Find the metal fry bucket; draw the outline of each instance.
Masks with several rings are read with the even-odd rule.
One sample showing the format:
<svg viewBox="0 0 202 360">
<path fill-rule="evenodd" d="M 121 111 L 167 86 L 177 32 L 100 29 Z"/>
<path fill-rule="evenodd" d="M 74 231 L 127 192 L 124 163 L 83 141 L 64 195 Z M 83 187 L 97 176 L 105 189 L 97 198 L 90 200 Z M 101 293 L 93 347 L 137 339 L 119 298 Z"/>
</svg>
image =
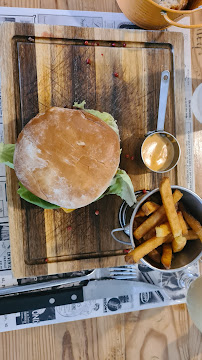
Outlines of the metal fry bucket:
<svg viewBox="0 0 202 360">
<path fill-rule="evenodd" d="M 134 250 L 135 246 L 133 231 L 133 225 L 135 216 L 138 211 L 145 202 L 149 200 L 161 204 L 161 199 L 160 195 L 159 188 L 153 190 L 148 192 L 140 201 L 136 203 L 130 219 L 129 223 L 126 223 L 126 218 L 127 212 L 130 208 L 124 203 L 122 205 L 119 212 L 119 220 L 121 227 L 116 229 L 112 230 L 111 234 L 114 240 L 132 247 Z M 200 259 L 202 255 L 202 244 L 200 239 L 188 241 L 184 249 L 180 252 L 175 254 L 170 269 L 165 269 L 162 264 L 159 264 L 155 262 L 147 256 L 141 259 L 142 263 L 143 263 L 154 270 L 158 270 L 164 272 L 173 272 L 183 270 L 188 267 L 193 263 Z M 202 224 L 202 199 L 196 194 L 192 191 L 183 187 L 179 186 L 171 186 L 172 190 L 178 189 L 184 194 L 181 200 L 184 205 L 195 218 Z M 124 232 L 128 240 L 124 241 L 117 239 L 117 232 Z"/>
</svg>

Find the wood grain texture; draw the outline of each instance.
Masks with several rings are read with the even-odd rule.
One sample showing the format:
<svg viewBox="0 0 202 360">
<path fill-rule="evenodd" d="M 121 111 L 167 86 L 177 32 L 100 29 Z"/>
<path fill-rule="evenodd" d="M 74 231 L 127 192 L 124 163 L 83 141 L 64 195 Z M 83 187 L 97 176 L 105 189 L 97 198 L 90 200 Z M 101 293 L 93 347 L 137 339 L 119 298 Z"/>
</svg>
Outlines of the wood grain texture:
<svg viewBox="0 0 202 360">
<path fill-rule="evenodd" d="M 168 307 L 129 313 L 79 321 L 59 324 L 5 333 L 0 333 L 0 358 L 3 360 L 25 360 L 29 359 L 48 360 L 76 360 L 80 359 L 85 360 L 162 360 L 198 360 L 202 359 L 202 335 L 195 327 L 190 319 L 186 309 L 186 305 L 178 305 L 176 306 Z"/>
<path fill-rule="evenodd" d="M 120 167 L 126 170 L 132 180 L 135 191 L 142 188 L 151 189 L 157 187 L 162 176 L 147 171 L 140 158 L 140 146 L 147 132 L 156 129 L 161 71 L 169 69 L 171 77 L 165 125 L 165 130 L 176 135 L 183 151 L 184 147 L 183 112 L 184 94 L 182 90 L 184 77 L 183 66 L 183 40 L 180 34 L 138 31 L 133 32 L 116 30 L 70 28 L 39 25 L 4 24 L 2 28 L 3 48 L 2 61 L 2 88 L 13 89 L 13 102 L 15 109 L 9 110 L 7 92 L 2 94 L 6 143 L 14 142 L 22 128 L 38 111 L 43 112 L 51 106 L 71 107 L 74 101 L 82 102 L 85 98 L 87 107 L 111 113 L 117 121 L 120 131 L 122 153 Z M 84 208 L 67 214 L 60 210 L 49 210 L 43 211 L 19 199 L 12 199 L 17 185 L 17 178 L 12 186 L 13 172 L 8 170 L 7 174 L 11 181 L 8 180 L 8 202 L 10 221 L 10 238 L 14 256 L 18 253 L 18 258 L 12 261 L 15 276 L 19 277 L 56 272 L 64 272 L 86 268 L 100 267 L 104 261 L 109 266 L 124 263 L 123 250 L 124 246 L 115 242 L 110 235 L 112 229 L 119 227 L 117 215 L 121 200 L 115 196 L 109 196 Z M 186 186 L 184 171 L 184 157 L 182 156 L 177 167 L 168 174 L 172 183 Z M 19 235 L 16 231 L 16 221 L 21 215 Z M 22 245 L 16 250 L 18 243 L 22 243 L 22 233 L 23 231 L 24 252 L 22 256 Z M 127 154 L 135 157 L 134 161 L 125 158 Z M 91 61 L 91 66 L 86 63 L 88 57 Z M 100 216 L 94 215 L 97 208 Z M 8 77 L 12 71 L 15 77 Z M 88 45 L 83 44 L 85 40 L 89 41 Z M 115 71 L 120 76 L 114 77 Z M 110 45 L 115 41 L 115 47 Z M 72 230 L 67 230 L 70 225 Z M 25 267 L 25 272 L 20 271 Z M 10 59 L 5 65 L 6 59 Z"/>
<path fill-rule="evenodd" d="M 109 360 L 171 360 L 175 359 L 180 360 L 202 360 L 202 343 L 201 334 L 192 323 L 187 313 L 186 306 L 182 305 L 172 307 L 167 307 L 163 309 L 147 310 L 125 314 L 116 315 L 107 317 L 41 327 L 4 333 L 0 333 L 0 359 L 5 360 L 56 360 L 60 359 L 64 360 L 68 359 Z M 24 6 L 40 6 L 39 1 L 0 0 L 0 6 L 20 6 L 20 2 Z M 112 11 L 116 6 L 115 0 L 108 0 L 105 4 L 104 11 Z M 82 10 L 84 5 L 84 1 L 72 0 L 72 9 Z M 196 180 L 196 188 L 199 188 L 200 180 L 201 167 L 198 166 L 195 170 Z M 97 0 L 93 2 L 97 6 L 96 10 L 101 11 L 103 7 L 103 1 Z M 86 10 L 92 10 L 92 5 L 92 0 L 85 0 L 85 4 Z M 195 62 L 196 54 L 194 49 L 192 49 L 192 62 Z M 51 0 L 46 0 L 44 7 L 47 8 Z M 201 22 L 202 19 L 196 19 L 196 23 Z M 202 82 L 202 76 L 197 79 Z M 56 8 L 58 2 L 54 1 Z M 198 70 L 197 64 L 194 71 Z M 194 134 L 199 135 L 199 131 Z"/>
<path fill-rule="evenodd" d="M 78 10 L 95 11 L 116 12 L 120 12 L 120 10 L 115 0 L 111 1 L 105 0 L 99 1 L 101 0 L 89 0 L 85 1 L 81 0 L 29 0 L 0 0 L 0 6 L 19 7 L 38 8 L 51 9 Z"/>
</svg>

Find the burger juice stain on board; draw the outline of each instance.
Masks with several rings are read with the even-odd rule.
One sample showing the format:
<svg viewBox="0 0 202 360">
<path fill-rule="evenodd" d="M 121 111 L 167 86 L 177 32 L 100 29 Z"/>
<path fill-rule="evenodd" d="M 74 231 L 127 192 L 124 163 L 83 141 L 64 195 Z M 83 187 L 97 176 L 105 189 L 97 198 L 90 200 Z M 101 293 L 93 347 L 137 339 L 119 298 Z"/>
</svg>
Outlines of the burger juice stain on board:
<svg viewBox="0 0 202 360">
<path fill-rule="evenodd" d="M 178 34 L 161 34 L 161 45 L 165 36 L 165 45 L 157 46 L 151 39 L 147 42 L 147 36 L 156 36 L 146 32 L 142 34 L 134 32 L 133 41 L 110 41 L 108 30 L 102 30 L 102 41 L 90 40 L 85 46 L 85 36 L 81 41 L 81 33 L 85 34 L 85 29 L 78 29 L 78 41 L 75 31 L 73 37 L 72 29 L 63 27 L 63 33 L 64 39 L 61 38 L 61 27 L 59 31 L 59 38 L 53 39 L 36 37 L 34 42 L 28 41 L 26 37 L 17 42 L 17 59 L 19 63 L 19 85 L 21 110 L 17 117 L 22 120 L 22 126 L 39 112 L 43 112 L 51 106 L 72 107 L 74 100 L 79 102 L 86 100 L 86 107 L 111 113 L 117 120 L 120 132 L 122 153 L 121 158 L 121 168 L 125 169 L 131 177 L 135 190 L 146 188 L 155 188 L 159 181 L 159 177 L 147 172 L 140 161 L 140 145 L 146 133 L 156 128 L 160 77 L 161 71 L 168 69 L 171 73 L 171 82 L 168 99 L 166 126 L 166 130 L 174 134 L 175 122 L 173 97 L 173 55 L 167 39 L 180 49 L 182 39 L 177 39 Z M 119 227 L 118 218 L 118 212 L 121 201 L 117 196 L 108 196 L 86 207 L 68 214 L 60 210 L 47 210 L 43 211 L 22 201 L 24 225 L 23 223 L 25 251 L 25 260 L 28 271 L 37 274 L 37 266 L 31 268 L 28 264 L 44 264 L 47 260 L 49 264 L 45 271 L 50 272 L 59 271 L 69 271 L 76 269 L 104 266 L 111 266 L 124 263 L 124 259 L 119 256 L 125 246 L 117 243 L 113 240 L 110 233 L 113 228 Z M 169 173 L 171 183 L 176 183 L 176 169 Z M 64 260 L 66 265 L 58 265 L 55 269 L 54 264 Z M 181 52 L 178 56 L 178 64 L 183 62 Z M 143 42 L 138 41 L 138 36 L 145 37 Z M 91 40 L 95 36 L 92 29 Z M 14 63 L 13 67 L 17 69 L 18 64 Z M 79 264 L 73 260 L 80 260 Z"/>
</svg>

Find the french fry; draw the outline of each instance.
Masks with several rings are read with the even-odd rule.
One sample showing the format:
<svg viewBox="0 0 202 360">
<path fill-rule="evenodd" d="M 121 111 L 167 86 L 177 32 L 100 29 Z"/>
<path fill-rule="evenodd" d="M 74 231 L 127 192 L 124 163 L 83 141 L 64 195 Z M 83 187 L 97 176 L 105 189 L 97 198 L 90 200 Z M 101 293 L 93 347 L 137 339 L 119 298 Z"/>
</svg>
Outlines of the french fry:
<svg viewBox="0 0 202 360">
<path fill-rule="evenodd" d="M 170 269 L 171 265 L 172 257 L 172 245 L 168 243 L 167 245 L 165 242 L 162 246 L 163 250 L 161 258 L 161 263 L 163 264 L 166 269 Z"/>
<path fill-rule="evenodd" d="M 147 219 L 134 231 L 134 235 L 136 239 L 140 239 L 142 237 L 152 228 L 158 223 L 165 214 L 165 211 L 163 206 L 160 207 L 160 208 Z"/>
<path fill-rule="evenodd" d="M 134 264 L 133 256 L 128 255 L 131 253 L 128 253 L 125 257 L 125 262 L 128 264 Z"/>
<path fill-rule="evenodd" d="M 181 197 L 182 198 L 183 195 L 177 188 L 172 195 L 173 197 L 174 204 L 176 204 L 179 200 L 180 202 Z"/>
<path fill-rule="evenodd" d="M 165 211 L 163 206 L 160 207 L 160 208 L 147 219 L 134 231 L 134 235 L 136 239 L 140 239 L 142 237 L 152 228 L 158 223 L 165 214 Z"/>
<path fill-rule="evenodd" d="M 144 242 L 126 255 L 125 257 L 125 261 L 128 263 L 136 263 L 142 258 L 156 248 L 161 245 L 169 239 L 167 238 L 172 234 L 169 234 L 168 237 L 163 237 L 160 238 L 154 237 Z"/>
<path fill-rule="evenodd" d="M 187 240 L 195 240 L 199 238 L 197 234 L 196 234 L 194 230 L 188 230 L 188 232 L 185 236 Z"/>
<path fill-rule="evenodd" d="M 144 217 L 145 215 L 144 211 L 141 209 L 136 213 L 135 218 L 140 217 Z"/>
<path fill-rule="evenodd" d="M 159 263 L 161 262 L 161 257 L 160 253 L 161 253 L 160 247 L 156 249 L 155 249 L 148 253 L 148 257 L 154 261 L 154 262 Z M 143 237 L 141 241 L 141 239 L 139 240 L 135 239 L 135 242 L 136 246 L 137 246 L 146 241 L 146 239 L 145 241 Z M 155 229 L 151 229 L 154 230 L 154 235 L 152 236 L 150 236 L 150 238 L 154 236 L 155 236 Z"/>
<path fill-rule="evenodd" d="M 161 205 L 154 203 L 156 202 L 148 201 L 144 204 L 143 204 L 142 208 L 141 208 L 145 215 L 149 216 L 149 215 L 157 210 L 160 206 Z"/>
<path fill-rule="evenodd" d="M 188 242 L 189 239 L 190 240 L 195 240 L 199 238 L 197 234 L 192 230 L 188 230 L 188 233 L 185 235 L 184 236 Z M 166 243 L 172 242 L 174 239 L 173 235 L 171 239 L 170 237 L 167 242 L 166 240 Z"/>
<path fill-rule="evenodd" d="M 149 231 L 158 224 L 159 224 L 162 218 L 166 215 L 165 211 L 164 206 L 161 206 L 148 218 L 134 231 L 134 235 L 136 239 L 140 239 L 141 238 Z M 178 189 L 174 191 L 173 195 L 173 199 L 174 203 L 176 203 L 180 200 L 183 195 Z"/>
<path fill-rule="evenodd" d="M 188 233 L 188 229 L 186 223 L 184 219 L 181 211 L 178 211 L 177 213 L 178 217 L 182 230 L 182 235 L 187 235 Z"/>
<path fill-rule="evenodd" d="M 167 235 L 167 241 L 166 239 L 165 243 L 172 243 L 172 242 L 174 239 L 173 235 L 171 234 L 173 233 L 171 233 Z"/>
<path fill-rule="evenodd" d="M 163 178 L 160 184 L 159 188 L 162 200 L 163 205 L 170 225 L 173 236 L 176 238 L 180 237 L 182 234 L 182 229 L 178 218 L 173 199 L 171 187 L 169 178 L 165 177 L 166 178 Z"/>
<path fill-rule="evenodd" d="M 156 227 L 155 226 L 156 236 L 158 237 L 162 237 L 167 236 L 170 232 L 171 234 L 171 229 L 169 223 L 170 222 L 165 222 L 167 223 L 164 223 Z"/>
<path fill-rule="evenodd" d="M 172 248 L 174 253 L 179 252 L 185 247 L 187 240 L 185 236 L 184 238 L 181 234 L 181 236 L 174 238 L 172 242 Z"/>
<path fill-rule="evenodd" d="M 139 227 L 147 218 L 148 217 L 138 217 L 136 218 L 135 216 L 133 226 L 134 232 L 135 230 L 135 229 Z"/>
<path fill-rule="evenodd" d="M 156 232 L 156 236 L 158 237 L 162 237 L 167 235 L 171 232 L 171 228 L 169 222 L 165 222 L 167 223 L 163 223 L 156 227 L 155 228 Z M 185 222 L 181 212 L 178 212 L 177 215 L 179 219 L 182 229 L 182 235 L 186 235 L 188 232 L 188 230 Z"/>
<path fill-rule="evenodd" d="M 156 236 L 156 232 L 155 227 L 153 228 L 143 236 L 143 238 L 145 241 L 148 240 L 153 237 Z M 166 222 L 167 220 L 166 214 L 157 225 L 157 226 L 161 224 L 162 223 Z"/>
<path fill-rule="evenodd" d="M 201 242 L 202 242 L 202 227 L 199 221 L 194 218 L 193 216 L 186 212 L 186 211 L 183 206 L 182 204 L 181 206 L 181 210 L 186 221 L 188 223 L 192 230 L 194 230 Z"/>
<path fill-rule="evenodd" d="M 150 239 L 155 236 L 156 236 L 156 232 L 155 227 L 151 229 L 150 228 L 149 232 L 148 232 L 143 236 L 143 240 L 145 241 Z"/>
</svg>

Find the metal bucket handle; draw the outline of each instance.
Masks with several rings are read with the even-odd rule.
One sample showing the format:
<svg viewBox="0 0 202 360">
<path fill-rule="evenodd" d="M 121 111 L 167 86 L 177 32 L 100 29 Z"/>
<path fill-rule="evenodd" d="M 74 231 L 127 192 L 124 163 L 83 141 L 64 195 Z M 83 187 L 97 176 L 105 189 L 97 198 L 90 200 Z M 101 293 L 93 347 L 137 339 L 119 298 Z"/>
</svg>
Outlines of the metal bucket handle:
<svg viewBox="0 0 202 360">
<path fill-rule="evenodd" d="M 125 225 L 124 223 L 125 226 L 123 226 L 119 228 L 114 229 L 111 231 L 111 235 L 115 241 L 116 241 L 125 245 L 129 245 L 132 246 L 133 250 L 135 247 L 135 243 L 130 240 L 131 241 L 127 241 L 119 240 L 114 233 L 123 231 L 125 234 L 126 235 L 130 237 L 130 232 L 129 227 L 130 229 L 130 224 Z M 138 190 L 140 191 L 135 191 L 136 198 L 137 197 L 143 194 L 142 190 Z M 121 206 L 121 208 L 125 208 L 126 202 L 124 201 Z M 138 202 L 134 204 L 133 206 L 134 210 L 138 204 Z M 119 216 L 119 221 L 121 225 L 123 224 L 122 223 Z M 147 193 L 151 191 L 149 190 L 147 190 Z"/>
<path fill-rule="evenodd" d="M 128 228 L 128 224 L 126 227 L 117 228 L 112 230 L 111 233 L 112 236 L 114 240 L 125 245 L 131 245 L 132 247 L 131 241 L 123 241 L 118 239 L 114 234 L 115 232 L 119 232 L 124 231 L 125 233 L 127 226 Z"/>
</svg>

